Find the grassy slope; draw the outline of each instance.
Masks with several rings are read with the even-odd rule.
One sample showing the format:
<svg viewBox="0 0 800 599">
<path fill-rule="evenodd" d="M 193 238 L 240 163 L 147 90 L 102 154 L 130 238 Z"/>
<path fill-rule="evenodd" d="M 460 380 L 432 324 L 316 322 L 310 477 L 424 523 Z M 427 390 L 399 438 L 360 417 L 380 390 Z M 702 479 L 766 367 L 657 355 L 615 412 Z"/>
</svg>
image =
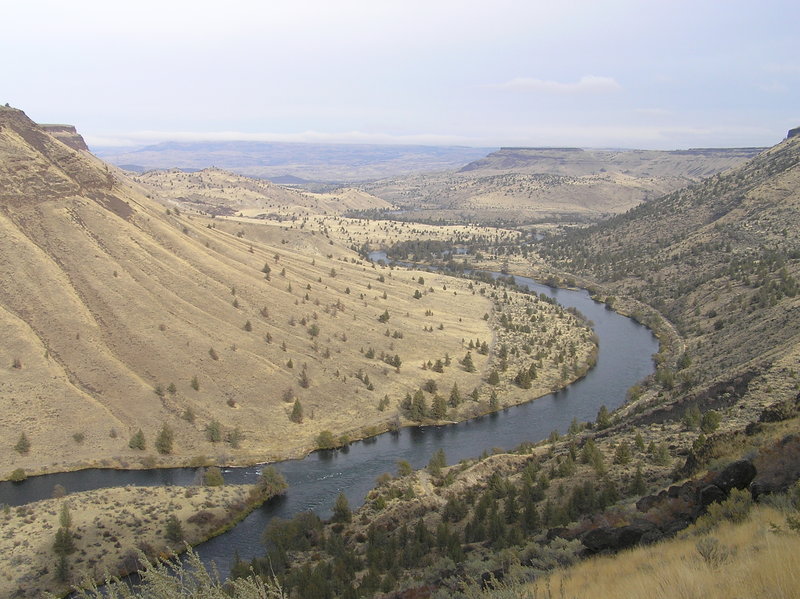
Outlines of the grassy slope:
<svg viewBox="0 0 800 599">
<path fill-rule="evenodd" d="M 689 474 L 699 477 L 705 468 L 718 469 L 731 460 L 755 456 L 759 477 L 796 471 L 796 464 L 775 459 L 774 449 L 799 430 L 796 418 L 774 425 L 754 424 L 765 407 L 780 402 L 794 406 L 800 367 L 798 347 L 798 299 L 793 282 L 798 274 L 798 195 L 800 142 L 795 139 L 782 143 L 741 168 L 643 206 L 608 223 L 546 244 L 543 253 L 564 270 L 576 272 L 602 296 L 617 295 L 616 304 L 632 296 L 661 310 L 683 334 L 689 360 L 663 353 L 659 375 L 645 382 L 606 430 L 580 433 L 573 441 L 579 449 L 591 436 L 602 454 L 607 476 L 624 496 L 632 487 L 634 466 L 640 465 L 649 491 L 666 486 L 674 478 Z M 395 536 L 400 523 L 422 518 L 428 530 L 438 529 L 448 497 L 468 503 L 466 518 L 450 522 L 450 532 L 462 533 L 481 496 L 492 489 L 491 474 L 499 473 L 519 489 L 526 476 L 524 469 L 533 461 L 552 478 L 567 457 L 569 440 L 548 450 L 534 450 L 534 457 L 496 455 L 479 463 L 454 466 L 438 481 L 424 472 L 380 484 L 360 513 L 340 534 L 356 554 L 366 553 L 364 522 Z M 506 569 L 518 559 L 548 569 L 573 556 L 574 548 L 545 549 L 546 539 L 529 538 L 533 545 L 501 549 L 503 543 L 465 544 L 466 559 L 456 566 L 433 552 L 400 584 L 414 586 L 423 596 L 431 590 L 424 583 L 441 584 L 442 573 L 476 577 L 493 568 Z M 557 505 L 578 485 L 587 480 L 598 490 L 604 484 L 596 468 L 579 464 L 573 474 L 555 476 L 545 496 Z M 714 408 L 722 417 L 719 429 L 707 439 L 682 421 L 686 409 L 695 405 L 703 412 Z M 629 501 L 573 525 L 583 529 L 627 522 L 638 515 Z M 615 464 L 617 449 L 623 443 L 632 448 L 638 432 L 647 446 L 651 441 L 668 449 L 665 460 L 634 450 L 630 464 Z M 538 504 L 545 528 L 568 522 L 557 514 L 548 521 L 542 504 Z M 673 569 L 667 580 L 684 585 Z M 740 568 L 754 556 L 744 551 Z M 498 500 L 503 515 L 502 491 Z"/>
<path fill-rule="evenodd" d="M 0 110 L 0 278 L 0 326 L 6 334 L 0 361 L 6 373 L 0 382 L 0 391 L 10 407 L 0 423 L 0 432 L 7 441 L 0 449 L 0 474 L 18 467 L 33 472 L 97 465 L 123 466 L 184 464 L 191 461 L 252 462 L 299 455 L 314 448 L 317 434 L 326 429 L 356 437 L 384 429 L 397 419 L 397 402 L 433 376 L 420 365 L 446 356 L 462 358 L 471 339 L 494 345 L 493 324 L 482 317 L 493 310 L 491 299 L 469 289 L 468 282 L 434 274 L 374 267 L 323 233 L 290 226 L 215 220 L 165 208 L 148 197 L 148 192 L 90 155 L 74 151 L 42 132 L 18 110 Z M 491 358 L 475 354 L 476 373 L 467 373 L 455 364 L 436 376 L 440 389 L 449 389 L 457 378 L 465 393 L 481 385 L 481 396 L 489 397 L 483 382 Z M 244 437 L 240 448 L 207 440 L 205 427 L 216 419 L 224 436 L 238 428 Z M 154 451 L 155 436 L 165 423 L 175 431 L 173 455 L 161 456 Z M 570 316 L 552 312 L 552 325 L 586 336 Z M 130 449 L 127 441 L 141 427 L 148 443 L 145 451 Z M 296 397 L 305 409 L 301 425 L 288 420 Z M 32 445 L 25 455 L 12 449 L 23 431 Z M 399 373 L 379 359 L 382 353 L 402 359 Z M 369 376 L 374 391 L 355 377 L 359 370 Z M 523 401 L 526 397 L 511 395 L 501 403 Z M 389 409 L 379 411 L 379 401 L 389 397 Z M 310 386 L 300 385 L 304 366 Z M 196 416 L 193 422 L 184 418 L 188 408 Z M 377 320 L 388 309 L 389 323 Z M 262 270 L 269 263 L 269 281 Z"/>
<path fill-rule="evenodd" d="M 482 222 L 500 221 L 526 223 L 563 222 L 591 222 L 625 211 L 641 202 L 684 187 L 694 181 L 743 163 L 755 152 L 727 150 L 691 153 L 583 151 L 538 150 L 502 150 L 469 165 L 458 172 L 427 173 L 364 184 L 364 190 L 408 209 L 418 211 L 415 216 L 420 219 L 476 220 Z"/>
<path fill-rule="evenodd" d="M 182 551 L 185 543 L 168 541 L 166 534 L 167 519 L 173 515 L 180 522 L 185 542 L 195 544 L 206 540 L 217 529 L 251 510 L 249 494 L 253 485 L 235 485 L 215 487 L 130 487 L 103 489 L 72 494 L 62 498 L 45 500 L 9 509 L 1 517 L 4 534 L 0 542 L 0 592 L 4 596 L 27 597 L 41 597 L 44 591 L 64 594 L 71 586 L 57 579 L 55 564 L 58 558 L 51 548 L 60 523 L 59 515 L 64 505 L 68 508 L 72 522 L 70 529 L 74 536 L 75 551 L 68 556 L 70 581 L 78 583 L 88 576 L 92 580 L 102 581 L 109 575 L 122 575 L 136 569 L 138 561 L 136 549 L 143 551 L 151 557 L 168 555 L 173 551 Z"/>
</svg>

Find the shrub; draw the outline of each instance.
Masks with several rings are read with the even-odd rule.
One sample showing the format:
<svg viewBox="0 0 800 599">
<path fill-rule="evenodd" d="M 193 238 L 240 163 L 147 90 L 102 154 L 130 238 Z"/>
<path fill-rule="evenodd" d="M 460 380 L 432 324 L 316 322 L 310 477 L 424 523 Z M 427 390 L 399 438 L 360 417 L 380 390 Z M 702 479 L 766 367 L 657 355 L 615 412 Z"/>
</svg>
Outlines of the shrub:
<svg viewBox="0 0 800 599">
<path fill-rule="evenodd" d="M 129 446 L 131 449 L 144 450 L 146 446 L 145 438 L 142 430 L 140 428 L 131 438 L 129 441 Z"/>
<path fill-rule="evenodd" d="M 156 450 L 161 454 L 171 454 L 173 447 L 174 433 L 168 425 L 164 424 L 158 434 L 155 443 Z"/>
<path fill-rule="evenodd" d="M 16 468 L 18 469 L 13 470 L 9 476 L 9 480 L 13 482 L 21 482 L 27 479 L 27 475 L 24 469 L 20 468 Z"/>
<path fill-rule="evenodd" d="M 23 455 L 27 454 L 30 449 L 30 442 L 23 431 L 14 447 L 15 451 Z"/>
<path fill-rule="evenodd" d="M 212 420 L 206 427 L 206 438 L 213 443 L 221 442 L 222 438 L 222 428 L 220 423 L 216 420 Z"/>
<path fill-rule="evenodd" d="M 205 486 L 224 486 L 224 480 L 222 472 L 219 467 L 211 466 L 205 472 L 203 478 L 203 482 Z"/>
<path fill-rule="evenodd" d="M 699 534 L 704 534 L 711 530 L 723 522 L 728 521 L 735 523 L 743 522 L 748 516 L 753 505 L 752 497 L 749 491 L 745 490 L 733 489 L 727 499 L 723 502 L 711 504 L 708 508 L 708 512 L 697 520 L 694 526 L 694 531 Z"/>
<path fill-rule="evenodd" d="M 336 439 L 332 432 L 329 430 L 322 430 L 318 435 L 316 441 L 317 447 L 320 449 L 332 449 L 337 446 Z"/>
</svg>

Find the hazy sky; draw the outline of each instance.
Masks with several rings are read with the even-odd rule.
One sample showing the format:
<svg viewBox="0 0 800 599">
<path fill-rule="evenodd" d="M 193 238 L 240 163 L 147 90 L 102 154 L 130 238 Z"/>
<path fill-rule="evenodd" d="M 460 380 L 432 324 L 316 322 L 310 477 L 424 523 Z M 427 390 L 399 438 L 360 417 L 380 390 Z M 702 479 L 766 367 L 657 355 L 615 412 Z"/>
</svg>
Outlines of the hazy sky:
<svg viewBox="0 0 800 599">
<path fill-rule="evenodd" d="M 470 145 L 568 145 L 600 147 L 680 148 L 706 146 L 773 145 L 800 121 L 800 1 L 566 0 L 408 0 L 178 1 L 0 0 L 0 101 L 22 109 L 35 121 L 74 123 L 92 145 L 127 144 L 176 139 L 243 139 L 465 144 Z"/>
</svg>

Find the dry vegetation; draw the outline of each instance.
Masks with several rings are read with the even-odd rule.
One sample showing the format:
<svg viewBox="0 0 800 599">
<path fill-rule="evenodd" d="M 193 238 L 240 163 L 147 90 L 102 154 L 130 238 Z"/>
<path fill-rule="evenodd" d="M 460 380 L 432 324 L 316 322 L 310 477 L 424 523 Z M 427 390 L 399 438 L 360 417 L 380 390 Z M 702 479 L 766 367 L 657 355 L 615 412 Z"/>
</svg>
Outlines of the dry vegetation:
<svg viewBox="0 0 800 599">
<path fill-rule="evenodd" d="M 320 433 L 330 431 L 340 443 L 405 423 L 398 404 L 433 377 L 443 391 L 457 382 L 465 394 L 476 388 L 484 403 L 491 393 L 485 382 L 498 351 L 493 289 L 480 291 L 469 281 L 440 274 L 378 266 L 362 260 L 351 248 L 370 238 L 381 225 L 365 225 L 362 234 L 346 232 L 352 224 L 331 216 L 275 222 L 243 218 L 210 218 L 201 212 L 154 202 L 153 194 L 91 156 L 60 144 L 15 109 L 0 109 L 0 275 L 5 283 L 0 294 L 0 328 L 4 334 L 0 363 L 7 373 L 0 381 L 0 393 L 9 406 L 0 428 L 8 443 L 0 449 L 0 473 L 7 478 L 17 468 L 28 474 L 95 466 L 130 468 L 200 463 L 250 463 L 301 455 L 317 447 Z M 585 326 L 563 311 L 544 307 L 536 312 L 537 328 L 562 335 L 539 373 L 544 391 L 580 376 L 592 352 Z M 213 170 L 191 175 L 169 174 L 178 186 L 192 184 L 206 196 L 238 196 L 299 195 Z M 474 373 L 457 364 L 475 341 L 486 346 L 486 353 L 474 352 Z M 396 231 L 381 231 L 383 237 L 409 237 L 426 233 L 401 225 Z M 433 376 L 427 365 L 451 356 L 453 364 Z M 509 393 L 498 405 L 532 399 L 533 393 Z M 568 372 L 555 356 L 568 351 Z"/>
<path fill-rule="evenodd" d="M 598 557 L 556 573 L 528 587 L 522 586 L 509 593 L 486 593 L 487 597 L 505 597 L 510 596 L 549 599 L 609 598 L 622 599 L 688 599 L 700 597 L 711 599 L 729 599 L 733 597 L 791 599 L 800 595 L 800 536 L 787 527 L 787 517 L 797 517 L 768 506 L 757 507 L 744 524 L 726 522 L 706 535 L 693 535 L 643 548 L 639 548 L 611 557 Z"/>
<path fill-rule="evenodd" d="M 163 556 L 185 549 L 185 543 L 194 544 L 202 541 L 252 509 L 251 498 L 252 485 L 209 487 L 133 487 L 113 488 L 82 492 L 12 508 L 7 506 L 0 516 L 2 524 L 0 539 L 0 594 L 5 597 L 41 597 L 45 591 L 60 594 L 87 577 L 91 580 L 103 580 L 109 575 L 116 576 L 134 571 L 141 567 L 139 551 L 150 557 Z M 65 581 L 60 579 L 57 566 L 59 558 L 53 547 L 57 531 L 62 527 L 61 515 L 65 505 L 68 509 L 74 550 L 66 556 L 68 570 Z M 180 534 L 170 534 L 169 520 L 174 516 L 180 524 Z"/>
<path fill-rule="evenodd" d="M 402 207 L 407 213 L 395 217 L 410 220 L 495 223 L 500 222 L 520 224 L 561 222 L 568 223 L 585 223 L 621 213 L 640 203 L 681 188 L 700 179 L 741 164 L 758 152 L 753 149 L 729 150 L 703 150 L 679 152 L 617 151 L 594 151 L 574 149 L 512 149 L 500 150 L 455 172 L 426 173 L 368 183 L 361 186 L 369 193 Z"/>
</svg>

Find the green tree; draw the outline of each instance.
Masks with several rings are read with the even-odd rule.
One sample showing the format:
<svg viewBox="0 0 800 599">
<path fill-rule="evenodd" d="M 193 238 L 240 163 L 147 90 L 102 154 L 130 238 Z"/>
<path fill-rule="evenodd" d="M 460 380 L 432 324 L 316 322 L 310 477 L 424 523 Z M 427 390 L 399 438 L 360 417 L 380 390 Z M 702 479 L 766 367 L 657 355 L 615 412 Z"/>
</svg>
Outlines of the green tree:
<svg viewBox="0 0 800 599">
<path fill-rule="evenodd" d="M 494 386 L 499 384 L 500 381 L 499 374 L 496 369 L 493 369 L 490 374 L 487 380 L 489 384 Z"/>
<path fill-rule="evenodd" d="M 335 522 L 339 522 L 343 523 L 350 522 L 352 518 L 352 513 L 346 496 L 341 491 L 334 503 L 332 521 Z"/>
<path fill-rule="evenodd" d="M 295 423 L 299 424 L 303 422 L 303 409 L 299 399 L 295 399 L 292 411 L 290 416 L 290 420 Z"/>
<path fill-rule="evenodd" d="M 703 433 L 709 434 L 717 430 L 721 421 L 721 415 L 714 410 L 709 410 L 703 414 L 700 424 L 700 427 Z"/>
<path fill-rule="evenodd" d="M 226 433 L 226 441 L 230 444 L 232 448 L 237 449 L 240 447 L 241 441 L 245 438 L 240 428 L 238 426 Z"/>
<path fill-rule="evenodd" d="M 337 446 L 335 437 L 330 430 L 322 430 L 318 435 L 316 441 L 318 449 L 332 449 Z"/>
<path fill-rule="evenodd" d="M 167 540 L 173 543 L 181 543 L 184 539 L 184 534 L 180 520 L 173 514 L 171 514 L 166 521 L 165 534 Z"/>
<path fill-rule="evenodd" d="M 222 427 L 219 421 L 215 419 L 207 424 L 205 431 L 207 440 L 213 443 L 217 443 L 222 441 Z"/>
<path fill-rule="evenodd" d="M 399 460 L 397 463 L 397 469 L 398 477 L 404 477 L 409 475 L 413 473 L 413 469 L 408 461 L 404 460 Z"/>
<path fill-rule="evenodd" d="M 29 451 L 31 445 L 29 440 L 23 431 L 14 447 L 15 451 L 25 456 Z"/>
<path fill-rule="evenodd" d="M 146 446 L 146 443 L 143 431 L 140 429 L 129 439 L 129 447 L 132 449 L 144 450 Z"/>
<path fill-rule="evenodd" d="M 627 465 L 631 460 L 631 452 L 629 444 L 625 441 L 621 441 L 617 446 L 615 453 L 614 463 L 620 465 Z"/>
<path fill-rule="evenodd" d="M 441 475 L 441 469 L 446 466 L 446 458 L 444 450 L 440 448 L 433 454 L 429 461 L 427 468 L 428 472 L 433 476 L 438 477 Z"/>
<path fill-rule="evenodd" d="M 611 423 L 610 415 L 608 410 L 605 405 L 601 405 L 596 418 L 596 424 L 599 429 L 607 428 Z"/>
<path fill-rule="evenodd" d="M 643 495 L 647 489 L 641 469 L 641 465 L 637 463 L 635 474 L 631 482 L 629 490 L 630 495 L 637 496 Z"/>
<path fill-rule="evenodd" d="M 223 486 L 225 481 L 222 472 L 219 467 L 213 466 L 207 468 L 203 476 L 203 482 L 205 486 Z"/>
<path fill-rule="evenodd" d="M 453 407 L 457 407 L 462 401 L 459 389 L 457 383 L 454 383 L 449 396 L 449 404 Z"/>
<path fill-rule="evenodd" d="M 444 398 L 440 395 L 436 394 L 433 399 L 431 409 L 431 417 L 436 420 L 442 420 L 446 417 L 447 413 L 447 404 Z"/>
<path fill-rule="evenodd" d="M 468 351 L 464 357 L 461 361 L 462 365 L 467 372 L 474 372 L 476 371 L 471 354 L 472 353 Z"/>
<path fill-rule="evenodd" d="M 283 493 L 288 487 L 287 482 L 281 473 L 273 466 L 267 466 L 262 471 L 256 484 L 255 494 L 262 498 L 268 498 Z"/>
<path fill-rule="evenodd" d="M 699 407 L 695 404 L 685 410 L 682 419 L 683 424 L 690 430 L 696 430 L 700 425 L 701 420 L 702 416 Z"/>
<path fill-rule="evenodd" d="M 164 424 L 160 430 L 156 438 L 155 445 L 156 450 L 161 454 L 168 454 L 172 453 L 173 448 L 174 434 L 173 430 L 168 425 Z"/>
<path fill-rule="evenodd" d="M 424 394 L 421 390 L 417 390 L 412 399 L 409 413 L 409 417 L 413 420 L 419 421 L 424 419 L 427 415 L 428 409 Z"/>
<path fill-rule="evenodd" d="M 390 318 L 390 315 L 387 308 L 378 318 L 379 323 L 384 323 L 388 322 Z"/>
</svg>

